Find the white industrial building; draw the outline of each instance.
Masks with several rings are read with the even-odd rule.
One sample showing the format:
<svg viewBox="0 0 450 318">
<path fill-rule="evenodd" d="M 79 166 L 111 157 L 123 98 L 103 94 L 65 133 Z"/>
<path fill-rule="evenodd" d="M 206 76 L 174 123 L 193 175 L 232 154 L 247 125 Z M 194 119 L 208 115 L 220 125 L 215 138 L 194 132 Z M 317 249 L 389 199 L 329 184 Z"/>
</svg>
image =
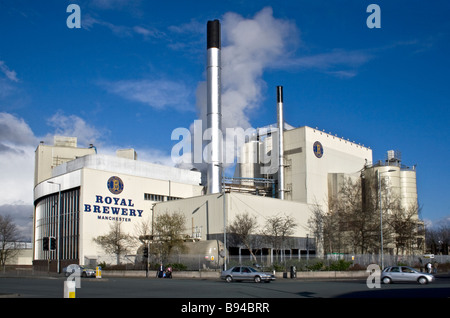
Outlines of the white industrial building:
<svg viewBox="0 0 450 318">
<path fill-rule="evenodd" d="M 367 162 L 372 162 L 372 151 L 368 148 L 310 127 L 301 127 L 285 131 L 285 178 L 285 200 L 279 200 L 277 173 L 270 175 L 240 175 L 233 181 L 224 183 L 225 203 L 221 192 L 205 194 L 206 186 L 201 184 L 201 172 L 182 169 L 139 161 L 133 149 L 118 151 L 116 156 L 97 154 L 95 148 L 79 148 L 76 144 L 76 138 L 55 137 L 54 145 L 40 144 L 36 150 L 36 174 L 34 194 L 35 209 L 34 264 L 46 266 L 49 259 L 56 265 L 58 258 L 56 251 L 43 251 L 42 241 L 44 237 L 59 237 L 60 265 L 75 262 L 82 264 L 96 263 L 107 257 L 102 249 L 93 239 L 110 231 L 110 226 L 116 221 L 122 222 L 123 230 L 132 234 L 139 222 L 147 222 L 153 219 L 160 213 L 171 211 L 184 212 L 186 221 L 187 235 L 200 240 L 223 240 L 224 222 L 229 222 L 238 214 L 246 212 L 257 217 L 262 227 L 266 218 L 277 215 L 292 216 L 298 225 L 293 236 L 299 243 L 289 248 L 300 253 L 306 250 L 306 239 L 310 233 L 307 224 L 311 211 L 310 206 L 318 202 L 326 204 L 328 193 L 328 175 L 335 173 L 355 173 L 361 170 Z M 257 143 L 259 148 L 267 147 L 270 140 L 278 134 L 273 133 Z M 251 162 L 253 172 L 259 170 L 260 162 Z M 258 186 L 258 180 L 274 181 Z M 314 250 L 313 237 L 308 248 Z M 247 181 L 235 182 L 244 177 Z M 242 149 L 248 149 L 248 143 Z M 62 200 L 58 204 L 59 194 Z M 227 246 L 231 250 L 237 247 Z"/>
<path fill-rule="evenodd" d="M 171 200 L 201 195 L 203 188 L 200 184 L 201 180 L 200 172 L 153 164 L 136 160 L 136 155 L 133 149 L 117 151 L 117 156 L 96 154 L 93 148 L 77 148 L 76 138 L 71 138 L 71 142 L 67 144 L 67 138 L 55 137 L 54 145 L 40 144 L 36 151 L 36 171 L 37 176 L 34 192 L 34 265 L 46 267 L 49 260 L 52 265 L 59 267 L 69 263 L 89 264 L 99 262 L 107 256 L 100 246 L 93 242 L 94 238 L 108 233 L 112 224 L 117 221 L 121 222 L 123 231 L 132 234 L 139 223 L 151 220 L 153 203 L 165 200 Z M 55 237 L 58 245 L 55 251 L 43 251 L 43 237 Z M 43 174 L 46 169 L 50 174 Z M 54 165 L 59 160 L 60 164 Z"/>
</svg>

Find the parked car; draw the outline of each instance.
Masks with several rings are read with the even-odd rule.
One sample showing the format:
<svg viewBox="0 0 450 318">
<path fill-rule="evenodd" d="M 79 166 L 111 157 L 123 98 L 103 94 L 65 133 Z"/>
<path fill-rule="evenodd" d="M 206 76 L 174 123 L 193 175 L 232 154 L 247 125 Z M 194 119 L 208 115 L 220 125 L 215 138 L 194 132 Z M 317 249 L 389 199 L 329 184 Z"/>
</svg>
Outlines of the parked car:
<svg viewBox="0 0 450 318">
<path fill-rule="evenodd" d="M 71 264 L 64 268 L 63 267 L 63 272 L 65 275 L 67 277 L 74 273 L 75 271 L 79 270 L 80 272 L 81 277 L 96 277 L 96 272 L 94 269 L 86 268 L 77 264 Z"/>
<path fill-rule="evenodd" d="M 237 281 L 252 280 L 258 283 L 262 281 L 269 282 L 275 280 L 275 276 L 273 274 L 269 273 L 262 272 L 252 267 L 248 266 L 235 266 L 225 271 L 222 271 L 221 275 L 221 279 L 223 279 L 227 282 Z"/>
<path fill-rule="evenodd" d="M 416 269 L 406 266 L 391 266 L 384 269 L 381 273 L 381 280 L 384 284 L 388 284 L 394 282 L 417 282 L 421 284 L 425 284 L 433 282 L 435 279 L 433 275 L 428 273 L 424 273 L 416 270 Z"/>
</svg>

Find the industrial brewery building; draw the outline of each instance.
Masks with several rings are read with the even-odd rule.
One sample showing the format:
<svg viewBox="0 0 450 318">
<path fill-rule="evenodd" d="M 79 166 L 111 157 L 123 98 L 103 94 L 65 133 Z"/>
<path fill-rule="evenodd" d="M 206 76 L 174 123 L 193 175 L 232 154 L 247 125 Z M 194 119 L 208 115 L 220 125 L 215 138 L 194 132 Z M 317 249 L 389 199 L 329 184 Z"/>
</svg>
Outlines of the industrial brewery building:
<svg viewBox="0 0 450 318">
<path fill-rule="evenodd" d="M 94 242 L 94 238 L 109 233 L 114 222 L 120 222 L 123 231 L 133 235 L 141 223 L 150 222 L 160 213 L 175 212 L 184 214 L 187 229 L 185 235 L 200 241 L 213 240 L 224 241 L 224 222 L 229 225 L 238 214 L 246 213 L 257 218 L 258 226 L 262 227 L 266 219 L 277 215 L 293 217 L 297 225 L 292 236 L 294 242 L 287 248 L 299 255 L 309 250 L 314 253 L 314 240 L 308 226 L 312 206 L 317 203 L 327 205 L 330 175 L 338 173 L 351 175 L 358 174 L 372 158 L 372 149 L 310 127 L 300 127 L 285 131 L 284 201 L 278 198 L 277 173 L 270 176 L 251 175 L 257 168 L 249 169 L 249 165 L 259 166 L 259 162 L 241 163 L 237 169 L 238 176 L 232 181 L 223 184 L 223 193 L 206 193 L 201 172 L 154 164 L 137 160 L 137 155 L 133 149 L 118 150 L 115 156 L 97 154 L 95 147 L 83 148 L 78 147 L 76 138 L 55 136 L 53 145 L 40 144 L 36 150 L 34 202 L 35 208 L 34 218 L 33 265 L 40 267 L 50 267 L 59 270 L 67 264 L 95 265 L 101 262 L 115 263 L 114 256 L 106 254 L 102 247 Z M 260 151 L 275 133 L 263 139 L 249 140 L 242 148 L 242 152 Z M 55 250 L 44 250 L 43 243 L 45 237 L 56 237 L 57 246 Z M 227 244 L 227 250 L 234 254 L 243 246 Z M 266 254 L 271 254 L 273 246 L 262 246 Z M 273 180 L 262 185 L 258 184 L 259 180 Z M 141 243 L 136 242 L 135 252 Z"/>
</svg>

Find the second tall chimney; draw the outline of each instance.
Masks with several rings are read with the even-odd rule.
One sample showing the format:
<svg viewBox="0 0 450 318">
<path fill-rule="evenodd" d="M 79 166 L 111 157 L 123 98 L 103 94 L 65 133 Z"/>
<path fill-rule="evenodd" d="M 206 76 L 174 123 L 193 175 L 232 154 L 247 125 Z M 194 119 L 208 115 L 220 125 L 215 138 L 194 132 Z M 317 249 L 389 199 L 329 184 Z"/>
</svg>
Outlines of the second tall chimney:
<svg viewBox="0 0 450 318">
<path fill-rule="evenodd" d="M 283 102 L 283 86 L 277 86 L 277 111 L 278 133 L 278 159 L 279 163 L 278 172 L 278 198 L 283 200 L 285 191 L 284 186 L 284 125 Z"/>
</svg>

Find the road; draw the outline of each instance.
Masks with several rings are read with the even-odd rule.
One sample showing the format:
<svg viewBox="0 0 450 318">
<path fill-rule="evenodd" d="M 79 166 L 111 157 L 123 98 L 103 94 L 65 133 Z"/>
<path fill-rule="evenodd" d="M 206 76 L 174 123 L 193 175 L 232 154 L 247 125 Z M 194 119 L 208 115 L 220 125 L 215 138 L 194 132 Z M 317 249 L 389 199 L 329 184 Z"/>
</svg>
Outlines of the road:
<svg viewBox="0 0 450 318">
<path fill-rule="evenodd" d="M 288 279 L 282 279 L 269 283 L 238 282 L 226 283 L 220 280 L 208 279 L 108 278 L 82 278 L 80 288 L 76 289 L 76 301 L 83 303 L 82 299 L 90 299 L 104 308 L 127 303 L 118 299 L 139 300 L 145 300 L 144 306 L 165 307 L 167 311 L 181 312 L 183 308 L 187 310 L 200 310 L 194 306 L 208 304 L 216 306 L 216 313 L 219 309 L 225 312 L 227 303 L 231 311 L 234 305 L 239 310 L 237 303 L 245 303 L 257 306 L 262 310 L 265 303 L 272 312 L 305 305 L 306 299 L 333 299 L 333 306 L 346 302 L 343 298 L 357 300 L 365 300 L 376 301 L 377 309 L 384 303 L 379 300 L 388 299 L 398 301 L 408 300 L 408 306 L 425 304 L 423 299 L 432 300 L 443 300 L 447 302 L 450 298 L 450 277 L 437 278 L 435 283 L 426 285 L 412 284 L 403 284 L 381 285 L 381 288 L 368 289 L 365 280 L 319 281 Z M 64 287 L 65 277 L 0 277 L 0 304 L 4 299 L 13 300 L 19 305 L 23 299 L 62 299 L 64 294 Z M 416 303 L 411 298 L 419 299 Z M 331 308 L 319 308 L 325 310 Z M 99 301 L 93 300 L 103 298 Z"/>
<path fill-rule="evenodd" d="M 161 279 L 151 278 L 147 279 L 141 278 L 81 278 L 81 286 L 76 291 L 76 298 L 380 298 L 389 297 L 402 298 L 406 297 L 419 298 L 450 298 L 450 276 L 438 278 L 433 284 L 423 285 L 412 283 L 385 285 L 381 284 L 381 288 L 368 288 L 365 280 L 317 281 L 290 279 L 280 279 L 271 283 L 236 282 L 230 283 L 213 279 Z M 59 298 L 63 297 L 65 277 L 0 277 L 0 297 L 11 296 L 26 298 Z"/>
</svg>

